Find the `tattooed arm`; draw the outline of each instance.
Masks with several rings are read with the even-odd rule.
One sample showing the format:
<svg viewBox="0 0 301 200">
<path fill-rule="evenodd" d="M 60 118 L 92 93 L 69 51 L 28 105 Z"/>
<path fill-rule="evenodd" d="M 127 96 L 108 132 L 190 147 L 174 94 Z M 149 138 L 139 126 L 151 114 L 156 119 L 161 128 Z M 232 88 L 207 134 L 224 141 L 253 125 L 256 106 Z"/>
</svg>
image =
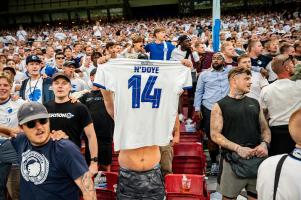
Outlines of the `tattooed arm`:
<svg viewBox="0 0 301 200">
<path fill-rule="evenodd" d="M 264 157 L 268 156 L 268 150 L 269 144 L 271 140 L 271 133 L 268 124 L 266 120 L 262 108 L 260 111 L 259 117 L 259 121 L 261 133 L 261 137 L 262 141 L 256 148 L 255 146 L 255 155 L 258 157 Z"/>
<path fill-rule="evenodd" d="M 271 142 L 271 132 L 266 119 L 264 115 L 264 113 L 262 109 L 260 111 L 259 118 L 259 122 L 261 131 L 261 135 L 262 141 L 269 143 Z"/>
<path fill-rule="evenodd" d="M 96 200 L 96 194 L 93 181 L 91 176 L 93 175 L 88 171 L 82 176 L 76 179 L 75 182 L 78 186 L 79 187 L 83 194 L 83 199 L 86 200 Z"/>
</svg>

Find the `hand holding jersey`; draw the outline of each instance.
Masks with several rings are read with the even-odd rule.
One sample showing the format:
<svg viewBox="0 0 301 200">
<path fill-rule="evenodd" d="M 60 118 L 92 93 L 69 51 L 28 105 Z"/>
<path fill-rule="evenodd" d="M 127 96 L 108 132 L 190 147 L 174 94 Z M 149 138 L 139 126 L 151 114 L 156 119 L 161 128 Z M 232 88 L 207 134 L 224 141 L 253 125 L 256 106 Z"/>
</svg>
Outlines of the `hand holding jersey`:
<svg viewBox="0 0 301 200">
<path fill-rule="evenodd" d="M 119 159 L 120 169 L 117 190 L 117 199 L 126 199 L 140 197 L 159 200 L 163 199 L 165 195 L 165 191 L 161 171 L 158 165 L 161 157 L 159 147 L 168 145 L 173 138 L 172 134 L 174 127 L 177 115 L 179 96 L 182 92 L 184 88 L 191 87 L 192 83 L 190 69 L 184 66 L 179 62 L 172 62 L 120 59 L 114 59 L 98 68 L 94 82 L 94 85 L 114 93 L 114 106 L 111 93 L 102 90 L 102 92 L 108 112 L 114 107 L 114 116 L 115 121 L 114 140 L 115 150 L 120 150 Z M 178 134 L 175 134 L 174 142 L 178 141 Z M 174 132 L 179 132 L 177 128 Z"/>
</svg>

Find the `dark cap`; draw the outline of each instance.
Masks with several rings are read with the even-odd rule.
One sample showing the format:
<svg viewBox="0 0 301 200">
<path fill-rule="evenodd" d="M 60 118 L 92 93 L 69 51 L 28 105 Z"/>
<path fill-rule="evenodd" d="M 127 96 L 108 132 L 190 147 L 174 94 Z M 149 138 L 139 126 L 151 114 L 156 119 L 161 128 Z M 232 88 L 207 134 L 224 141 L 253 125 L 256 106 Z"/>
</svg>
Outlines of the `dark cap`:
<svg viewBox="0 0 301 200">
<path fill-rule="evenodd" d="M 49 116 L 49 115 L 46 108 L 40 103 L 36 102 L 26 102 L 28 103 L 24 103 L 19 109 L 17 114 L 18 122 L 21 126 L 22 125 L 30 121 L 40 119 L 47 118 L 48 120 Z"/>
<path fill-rule="evenodd" d="M 77 67 L 77 63 L 76 65 L 75 61 L 71 60 L 72 61 L 66 61 L 64 64 L 65 68 L 67 66 L 73 65 L 74 69 L 75 68 Z"/>
<path fill-rule="evenodd" d="M 179 44 L 185 41 L 186 40 L 192 41 L 190 40 L 192 39 L 188 36 L 186 35 L 181 35 L 180 37 L 179 35 L 178 42 Z"/>
<path fill-rule="evenodd" d="M 3 68 L 3 72 L 5 70 L 9 70 L 10 71 L 15 75 L 16 75 L 16 71 L 15 68 L 6 66 L 6 67 Z"/>
<path fill-rule="evenodd" d="M 59 73 L 54 74 L 52 78 L 53 81 L 57 80 L 58 78 L 62 78 L 69 82 L 70 84 L 71 82 L 71 81 L 68 76 L 63 73 L 59 72 Z"/>
<path fill-rule="evenodd" d="M 40 58 L 36 55 L 31 55 L 27 57 L 26 60 L 26 65 L 30 62 L 36 62 L 41 63 L 41 62 Z"/>
</svg>

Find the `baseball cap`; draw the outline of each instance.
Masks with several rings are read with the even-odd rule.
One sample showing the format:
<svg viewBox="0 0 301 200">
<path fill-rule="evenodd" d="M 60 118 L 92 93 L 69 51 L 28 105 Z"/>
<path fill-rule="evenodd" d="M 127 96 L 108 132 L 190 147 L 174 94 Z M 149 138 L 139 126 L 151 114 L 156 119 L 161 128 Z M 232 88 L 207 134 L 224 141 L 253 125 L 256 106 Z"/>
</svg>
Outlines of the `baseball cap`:
<svg viewBox="0 0 301 200">
<path fill-rule="evenodd" d="M 62 78 L 69 82 L 70 84 L 71 82 L 71 81 L 68 76 L 63 73 L 59 72 L 59 73 L 54 74 L 52 78 L 53 81 L 57 80 L 58 78 Z"/>
<path fill-rule="evenodd" d="M 15 75 L 16 75 L 16 71 L 13 67 L 9 67 L 7 66 L 3 68 L 3 72 L 5 70 L 9 70 Z"/>
<path fill-rule="evenodd" d="M 179 43 L 181 43 L 185 41 L 186 40 L 192 41 L 191 40 L 191 38 L 189 36 L 185 35 L 181 35 L 180 37 L 179 35 L 178 42 Z"/>
<path fill-rule="evenodd" d="M 28 103 L 24 103 L 19 109 L 17 114 L 18 122 L 21 126 L 22 125 L 30 121 L 40 119 L 47 118 L 48 120 L 49 116 L 49 115 L 46 108 L 40 103 L 36 102 L 26 102 Z"/>
<path fill-rule="evenodd" d="M 64 66 L 68 66 L 73 65 L 75 69 L 77 65 L 75 62 L 76 61 L 70 60 L 72 61 L 66 61 L 64 64 Z"/>
<path fill-rule="evenodd" d="M 26 65 L 30 62 L 36 62 L 41 63 L 41 61 L 39 57 L 35 55 L 29 55 L 31 56 L 27 56 L 26 61 Z"/>
</svg>

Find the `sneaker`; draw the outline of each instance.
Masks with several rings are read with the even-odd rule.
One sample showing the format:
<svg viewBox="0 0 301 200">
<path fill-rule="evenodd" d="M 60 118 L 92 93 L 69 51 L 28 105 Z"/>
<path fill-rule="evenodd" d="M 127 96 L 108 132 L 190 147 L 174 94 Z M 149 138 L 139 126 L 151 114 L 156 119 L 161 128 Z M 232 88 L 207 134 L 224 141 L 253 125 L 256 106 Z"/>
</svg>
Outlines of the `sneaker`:
<svg viewBox="0 0 301 200">
<path fill-rule="evenodd" d="M 219 172 L 219 167 L 217 163 L 212 163 L 211 168 L 211 175 L 213 176 L 217 176 Z"/>
</svg>

